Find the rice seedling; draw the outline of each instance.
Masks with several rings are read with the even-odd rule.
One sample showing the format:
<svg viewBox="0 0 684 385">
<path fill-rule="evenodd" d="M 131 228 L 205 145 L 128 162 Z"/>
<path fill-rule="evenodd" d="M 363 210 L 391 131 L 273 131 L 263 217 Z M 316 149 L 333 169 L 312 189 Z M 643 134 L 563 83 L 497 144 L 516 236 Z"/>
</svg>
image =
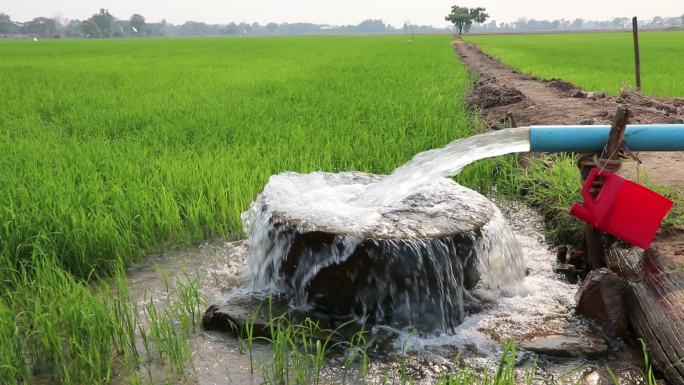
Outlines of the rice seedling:
<svg viewBox="0 0 684 385">
<path fill-rule="evenodd" d="M 502 355 L 496 370 L 492 372 L 488 368 L 478 371 L 465 365 L 460 362 L 460 353 L 454 360 L 453 366 L 440 376 L 435 385 L 468 385 L 472 384 L 485 385 L 512 385 L 522 383 L 529 385 L 543 382 L 534 376 L 535 364 L 525 370 L 522 376 L 516 374 L 516 361 L 517 355 L 514 341 L 510 340 L 502 343 Z"/>
<path fill-rule="evenodd" d="M 412 376 L 407 376 L 406 365 L 406 361 L 407 345 L 410 337 L 415 334 L 412 333 L 405 337 L 401 347 L 399 363 L 399 367 L 400 383 L 403 385 L 408 385 L 413 384 L 414 380 Z"/>
<path fill-rule="evenodd" d="M 177 279 L 177 290 L 176 290 L 174 311 L 178 317 L 187 317 L 187 319 L 192 325 L 192 331 L 197 332 L 197 324 L 203 310 L 202 308 L 203 302 L 199 286 L 200 284 L 200 277 L 198 276 L 191 277 L 186 270 L 182 270 L 182 276 Z"/>
<path fill-rule="evenodd" d="M 648 347 L 643 339 L 638 339 L 641 345 L 644 361 L 644 380 L 645 384 L 650 385 L 654 385 L 658 383 L 655 377 L 649 352 Z"/>
<path fill-rule="evenodd" d="M 136 344 L 136 330 L 139 326 L 138 314 L 135 310 L 137 307 L 131 296 L 123 267 L 119 262 L 113 279 L 116 295 L 112 297 L 110 305 L 110 311 L 112 315 L 112 322 L 116 325 L 121 326 L 114 329 L 114 341 L 118 353 L 124 357 L 124 361 L 130 366 L 135 369 L 139 369 L 140 356 Z M 147 350 L 148 347 L 147 337 L 143 334 L 143 341 Z M 109 292 L 110 288 L 106 285 L 103 285 L 102 292 Z"/>
<path fill-rule="evenodd" d="M 14 315 L 11 309 L 6 306 L 4 302 L 0 301 L 0 340 L 4 342 L 0 346 L 0 378 L 4 379 L 9 384 L 28 383 L 30 376 L 29 368 L 27 364 L 24 360 L 24 354 L 19 336 L 19 329 Z"/>
<path fill-rule="evenodd" d="M 243 325 L 243 330 L 244 340 L 242 337 L 240 340 L 240 346 L 245 348 L 248 352 L 250 365 L 250 373 L 253 374 L 254 372 L 254 359 L 253 355 L 254 339 L 254 328 L 256 320 L 256 314 L 259 312 L 260 308 L 257 308 L 254 314 L 249 318 L 246 321 Z"/>
</svg>

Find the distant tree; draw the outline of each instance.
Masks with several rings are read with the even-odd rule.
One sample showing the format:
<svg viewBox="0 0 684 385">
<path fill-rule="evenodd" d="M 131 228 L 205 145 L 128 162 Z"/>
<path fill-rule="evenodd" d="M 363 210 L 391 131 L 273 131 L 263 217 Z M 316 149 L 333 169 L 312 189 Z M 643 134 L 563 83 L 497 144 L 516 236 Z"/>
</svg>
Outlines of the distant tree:
<svg viewBox="0 0 684 385">
<path fill-rule="evenodd" d="M 238 24 L 238 30 L 240 34 L 245 34 L 243 35 L 251 34 L 251 25 L 247 23 L 241 22 L 243 23 Z"/>
<path fill-rule="evenodd" d="M 186 35 L 199 35 L 207 33 L 208 25 L 201 22 L 188 21 L 181 25 L 180 28 L 181 34 Z"/>
<path fill-rule="evenodd" d="M 105 9 L 100 9 L 99 13 L 93 15 L 89 20 L 97 26 L 100 32 L 97 37 L 110 37 L 112 34 L 112 24 L 115 18 Z"/>
<path fill-rule="evenodd" d="M 250 27 L 250 30 L 252 34 L 264 34 L 268 31 L 265 28 L 265 26 L 261 26 L 259 23 L 255 22 L 253 22 Z"/>
<path fill-rule="evenodd" d="M 273 34 L 277 32 L 279 27 L 278 24 L 271 22 L 266 25 L 266 28 L 268 32 L 268 33 Z"/>
<path fill-rule="evenodd" d="M 580 18 L 576 18 L 570 25 L 570 29 L 576 30 L 580 30 L 583 29 L 584 25 L 584 20 Z"/>
<path fill-rule="evenodd" d="M 470 8 L 454 5 L 452 8 L 451 13 L 445 17 L 445 20 L 453 23 L 458 30 L 460 36 L 464 31 L 468 32 L 473 23 L 484 23 L 489 16 L 485 11 L 485 8 L 478 7 L 476 8 Z"/>
<path fill-rule="evenodd" d="M 169 26 L 171 25 L 164 19 L 159 23 L 146 23 L 144 26 L 144 34 L 148 36 L 163 36 L 168 34 L 171 32 Z"/>
<path fill-rule="evenodd" d="M 659 16 L 655 16 L 652 20 L 651 22 L 651 26 L 654 27 L 659 28 L 664 26 L 664 22 L 663 18 Z"/>
<path fill-rule="evenodd" d="M 512 23 L 513 25 L 513 29 L 515 30 L 519 30 L 523 31 L 528 29 L 527 25 L 528 23 L 527 19 L 525 18 L 519 18 L 518 20 Z"/>
<path fill-rule="evenodd" d="M 28 34 L 36 35 L 41 37 L 45 37 L 54 36 L 57 31 L 57 22 L 53 19 L 42 17 L 38 17 L 28 22 L 24 23 L 23 27 L 23 31 Z"/>
<path fill-rule="evenodd" d="M 0 33 L 2 34 L 6 34 L 15 33 L 18 29 L 17 25 L 13 22 L 11 20 L 9 15 L 2 13 L 0 13 Z"/>
<path fill-rule="evenodd" d="M 135 34 L 139 34 L 142 33 L 144 27 L 145 27 L 146 22 L 145 17 L 139 14 L 133 14 L 130 18 L 129 22 L 132 29 Z"/>
<path fill-rule="evenodd" d="M 165 35 L 169 33 L 170 27 L 173 27 L 173 24 L 168 23 L 166 19 L 162 19 L 162 21 L 156 25 L 155 29 L 153 34 L 158 35 Z M 149 31 L 149 27 L 148 29 L 148 33 L 152 34 L 153 33 Z"/>
<path fill-rule="evenodd" d="M 358 24 L 357 28 L 358 32 L 363 33 L 380 33 L 386 31 L 387 27 L 382 20 L 367 19 L 369 20 L 365 20 Z"/>
<path fill-rule="evenodd" d="M 232 35 L 236 35 L 240 33 L 240 31 L 237 24 L 233 22 L 231 22 L 225 27 L 226 34 Z"/>
<path fill-rule="evenodd" d="M 630 22 L 629 18 L 624 17 L 620 17 L 618 18 L 614 18 L 611 23 L 613 28 L 622 29 L 627 27 Z"/>
<path fill-rule="evenodd" d="M 102 31 L 101 31 L 96 23 L 89 19 L 84 21 L 80 24 L 80 28 L 83 35 L 87 37 L 96 38 L 102 37 L 103 35 Z"/>
<path fill-rule="evenodd" d="M 74 37 L 81 36 L 82 34 L 82 22 L 79 20 L 72 20 L 65 26 L 65 30 L 64 32 L 67 37 Z"/>
</svg>

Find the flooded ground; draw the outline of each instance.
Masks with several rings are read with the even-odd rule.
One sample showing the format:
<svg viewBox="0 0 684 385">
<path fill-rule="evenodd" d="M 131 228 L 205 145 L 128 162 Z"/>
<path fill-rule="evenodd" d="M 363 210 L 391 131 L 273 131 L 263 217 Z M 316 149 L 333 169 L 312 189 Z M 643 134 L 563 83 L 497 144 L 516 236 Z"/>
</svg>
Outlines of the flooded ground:
<svg viewBox="0 0 684 385">
<path fill-rule="evenodd" d="M 392 343 L 369 351 L 372 362 L 367 376 L 362 380 L 357 370 L 345 373 L 341 357 L 330 357 L 323 369 L 321 382 L 326 384 L 359 383 L 400 383 L 402 373 L 418 384 L 433 384 L 460 352 L 463 363 L 476 369 L 496 368 L 503 352 L 500 345 L 512 337 L 522 346 L 535 338 L 565 338 L 572 342 L 603 343 L 588 321 L 574 315 L 574 296 L 579 286 L 567 283 L 551 271 L 556 255 L 544 242 L 542 221 L 535 212 L 520 204 L 507 203 L 502 209 L 523 249 L 529 271 L 521 295 L 505 298 L 478 288 L 472 294 L 482 302 L 481 310 L 468 315 L 453 335 L 420 336 L 393 330 L 376 329 L 376 333 L 398 336 Z M 131 270 L 130 290 L 141 309 L 149 297 L 161 303 L 175 292 L 175 277 L 198 277 L 202 295 L 207 303 L 230 290 L 238 290 L 246 284 L 247 248 L 243 240 L 232 242 L 214 242 L 149 258 L 141 265 Z M 640 383 L 641 359 L 637 350 L 617 342 L 594 359 L 581 357 L 567 358 L 544 356 L 519 348 L 516 361 L 517 370 L 542 383 L 593 384 L 610 383 L 607 368 L 611 368 L 622 384 Z M 187 382 L 199 384 L 260 384 L 264 382 L 260 375 L 259 362 L 269 363 L 271 347 L 264 343 L 256 343 L 254 350 L 255 374 L 250 374 L 250 357 L 242 353 L 238 339 L 220 333 L 197 330 L 189 339 L 194 370 L 189 373 Z M 158 383 L 169 377 L 168 369 L 154 360 L 141 370 L 140 377 Z"/>
</svg>

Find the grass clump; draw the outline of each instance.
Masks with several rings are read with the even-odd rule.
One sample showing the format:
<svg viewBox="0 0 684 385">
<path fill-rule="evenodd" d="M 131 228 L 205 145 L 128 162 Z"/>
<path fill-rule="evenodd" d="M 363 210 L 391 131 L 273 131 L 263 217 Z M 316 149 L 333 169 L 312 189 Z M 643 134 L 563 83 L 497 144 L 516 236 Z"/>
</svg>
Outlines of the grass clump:
<svg viewBox="0 0 684 385">
<path fill-rule="evenodd" d="M 581 183 L 574 156 L 570 154 L 559 154 L 522 158 L 519 154 L 481 161 L 466 168 L 457 180 L 464 185 L 508 199 L 520 200 L 535 208 L 542 216 L 545 222 L 547 241 L 556 244 L 560 243 L 579 244 L 582 240 L 582 223 L 568 214 L 573 202 L 581 201 L 580 191 Z"/>
<path fill-rule="evenodd" d="M 579 244 L 583 238 L 583 223 L 569 215 L 569 210 L 573 203 L 583 201 L 580 195 L 581 181 L 574 154 L 560 154 L 552 156 L 546 155 L 536 158 L 530 158 L 526 167 L 520 169 L 517 175 L 513 177 L 514 182 L 503 189 L 519 186 L 522 199 L 540 212 L 546 224 L 547 238 L 551 243 L 560 243 Z M 514 193 L 511 189 L 507 192 Z"/>
</svg>

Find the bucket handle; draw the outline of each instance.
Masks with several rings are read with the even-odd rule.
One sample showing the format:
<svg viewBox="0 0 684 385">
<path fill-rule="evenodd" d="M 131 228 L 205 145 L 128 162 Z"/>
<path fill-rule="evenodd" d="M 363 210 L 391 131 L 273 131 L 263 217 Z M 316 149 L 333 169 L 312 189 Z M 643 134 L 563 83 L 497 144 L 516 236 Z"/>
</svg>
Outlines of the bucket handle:
<svg viewBox="0 0 684 385">
<path fill-rule="evenodd" d="M 596 219 L 593 214 L 594 210 L 593 209 L 601 192 L 600 190 L 596 197 L 591 195 L 591 186 L 597 177 L 602 176 L 607 179 L 611 177 L 612 173 L 606 173 L 602 175 L 602 171 L 598 168 L 592 168 L 587 176 L 580 192 L 584 202 L 581 204 L 576 203 L 571 207 L 570 214 L 588 223 L 598 226 Z"/>
<path fill-rule="evenodd" d="M 606 180 L 610 179 L 615 175 L 608 172 L 604 172 L 600 169 L 594 166 L 590 171 L 581 190 L 581 196 L 583 197 L 585 206 L 590 206 L 594 205 L 599 198 L 601 194 L 601 189 L 594 197 L 590 192 L 591 187 L 594 182 L 598 177 L 602 177 Z"/>
</svg>

